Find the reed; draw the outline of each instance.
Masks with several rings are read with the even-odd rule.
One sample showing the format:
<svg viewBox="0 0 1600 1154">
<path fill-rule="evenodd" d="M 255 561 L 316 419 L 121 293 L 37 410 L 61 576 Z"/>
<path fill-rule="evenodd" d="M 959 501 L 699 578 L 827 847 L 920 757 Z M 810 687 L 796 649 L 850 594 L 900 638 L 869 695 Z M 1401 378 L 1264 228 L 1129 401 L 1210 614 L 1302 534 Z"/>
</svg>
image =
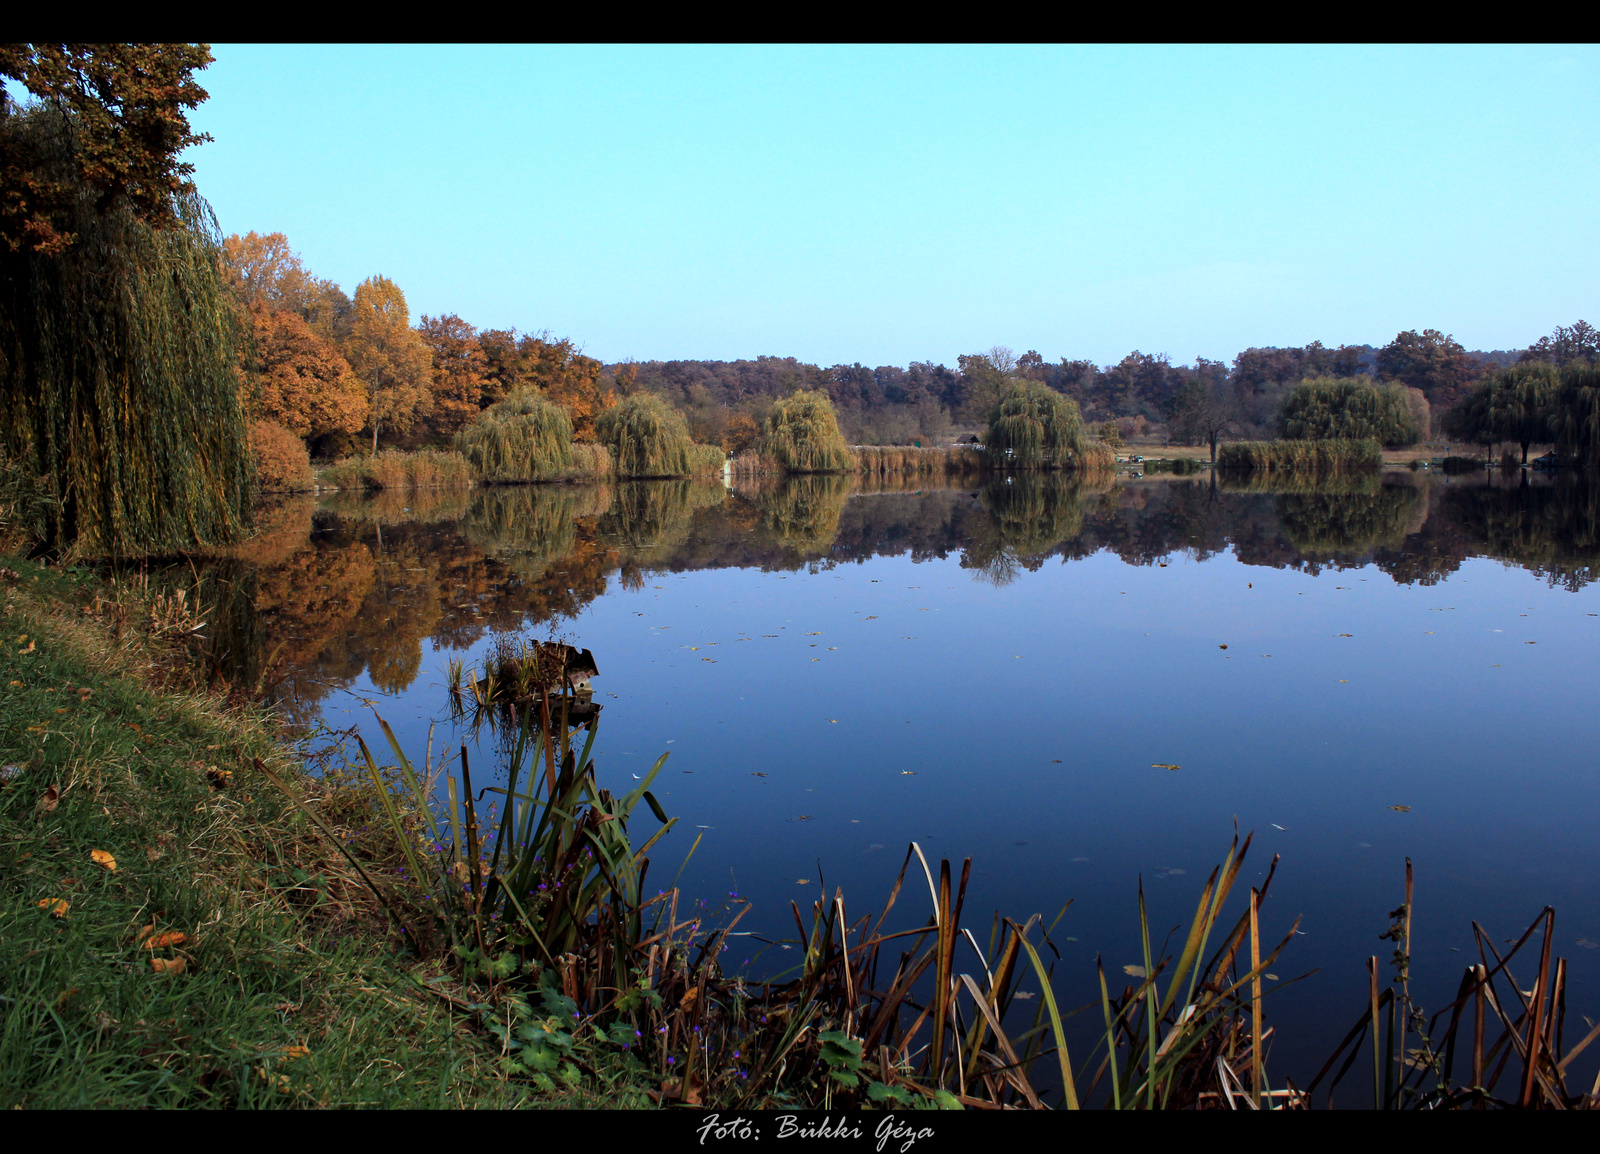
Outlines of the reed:
<svg viewBox="0 0 1600 1154">
<path fill-rule="evenodd" d="M 757 445 L 757 453 L 775 460 L 786 473 L 822 473 L 847 472 L 855 469 L 855 459 L 840 432 L 832 404 L 826 393 L 820 390 L 797 392 L 777 402 L 766 422 L 763 435 Z"/>
<path fill-rule="evenodd" d="M 569 476 L 573 468 L 572 425 L 566 409 L 531 389 L 521 389 L 489 408 L 456 435 L 454 446 L 470 465 L 472 473 L 487 483 L 525 483 L 556 480 Z"/>
<path fill-rule="evenodd" d="M 1220 446 L 1216 465 L 1219 470 L 1330 474 L 1380 469 L 1382 465 L 1382 448 L 1377 440 L 1369 438 L 1362 440 L 1323 439 L 1233 442 Z"/>
<path fill-rule="evenodd" d="M 441 488 L 468 489 L 472 484 L 472 472 L 466 457 L 459 453 L 424 449 L 411 451 L 387 450 L 368 457 L 348 458 L 325 467 L 317 474 L 317 487 L 331 489 L 408 491 Z"/>
<path fill-rule="evenodd" d="M 901 446 L 853 446 L 851 450 L 857 460 L 856 472 L 863 478 L 876 480 L 894 477 L 922 477 L 935 478 L 976 476 L 988 468 L 982 451 L 962 446 L 946 446 L 922 448 Z"/>
</svg>

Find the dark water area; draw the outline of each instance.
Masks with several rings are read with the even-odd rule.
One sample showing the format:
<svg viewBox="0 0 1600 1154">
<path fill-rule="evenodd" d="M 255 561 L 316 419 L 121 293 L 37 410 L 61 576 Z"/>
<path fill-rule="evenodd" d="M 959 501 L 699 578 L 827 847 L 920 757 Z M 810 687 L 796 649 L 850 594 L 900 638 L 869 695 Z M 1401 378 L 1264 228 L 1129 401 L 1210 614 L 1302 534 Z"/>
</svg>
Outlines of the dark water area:
<svg viewBox="0 0 1600 1154">
<path fill-rule="evenodd" d="M 1402 903 L 1405 858 L 1416 866 L 1413 990 L 1429 1012 L 1448 1001 L 1474 951 L 1474 918 L 1497 940 L 1517 937 L 1548 903 L 1557 910 L 1555 951 L 1569 959 L 1569 1040 L 1600 1015 L 1600 687 L 1599 483 L 1585 477 L 1399 475 L 1330 484 L 1216 484 L 1210 479 L 1011 478 L 968 489 L 857 490 L 846 478 L 806 477 L 744 490 L 681 481 L 295 501 L 272 510 L 263 536 L 207 573 L 219 657 L 238 678 L 270 684 L 291 719 L 379 738 L 374 705 L 419 762 L 434 722 L 436 752 L 462 740 L 448 718 L 446 663 L 481 661 L 498 632 L 561 637 L 595 653 L 600 785 L 623 789 L 669 751 L 655 794 L 681 824 L 654 852 L 651 879 L 665 888 L 703 833 L 677 884 L 713 909 L 734 893 L 755 903 L 740 928 L 793 939 L 792 911 L 842 887 L 851 917 L 879 908 L 913 840 L 932 861 L 974 859 L 965 919 L 986 949 L 990 915 L 1057 917 L 1057 996 L 1070 1007 L 1096 999 L 1095 955 L 1113 976 L 1140 960 L 1136 897 L 1142 879 L 1155 937 L 1190 920 L 1204 880 L 1238 830 L 1256 835 L 1233 904 L 1282 856 L 1261 916 L 1271 940 L 1300 927 L 1273 970 L 1283 988 L 1268 995 L 1273 1067 L 1304 1085 L 1364 1007 L 1367 957 L 1389 958 L 1388 911 Z M 930 911 L 916 863 L 896 907 L 914 925 Z M 769 972 L 796 956 L 775 947 L 749 965 Z"/>
</svg>

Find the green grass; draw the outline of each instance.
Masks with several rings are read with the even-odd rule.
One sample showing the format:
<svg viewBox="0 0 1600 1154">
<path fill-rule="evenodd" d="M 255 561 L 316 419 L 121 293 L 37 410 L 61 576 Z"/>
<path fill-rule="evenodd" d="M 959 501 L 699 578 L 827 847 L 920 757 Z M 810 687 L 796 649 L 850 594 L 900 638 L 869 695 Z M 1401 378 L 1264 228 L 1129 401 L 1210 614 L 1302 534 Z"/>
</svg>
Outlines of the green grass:
<svg viewBox="0 0 1600 1154">
<path fill-rule="evenodd" d="M 0 718 L 0 968 L 0 1108 L 369 1106 L 384 1107 L 508 1106 L 533 1101 L 531 1089 L 505 1079 L 479 1012 L 451 979 L 426 992 L 417 982 L 437 975 L 400 952 L 369 896 L 324 838 L 252 766 L 255 757 L 306 783 L 317 808 L 352 838 L 356 853 L 380 869 L 394 851 L 381 837 L 371 792 L 354 783 L 311 782 L 261 720 L 206 694 L 150 688 L 148 678 L 175 673 L 140 639 L 148 603 L 101 604 L 103 626 L 81 612 L 85 599 L 107 591 L 88 575 L 66 574 L 10 560 L 16 578 L 0 575 L 5 599 Z M 538 1104 L 604 1105 L 608 1091 L 579 1084 Z M 183 943 L 152 950 L 140 946 L 141 928 L 185 934 Z M 151 958 L 184 963 L 181 974 L 156 974 Z M 113 855 L 115 873 L 90 859 L 96 849 Z M 68 902 L 61 918 L 38 903 Z"/>
</svg>

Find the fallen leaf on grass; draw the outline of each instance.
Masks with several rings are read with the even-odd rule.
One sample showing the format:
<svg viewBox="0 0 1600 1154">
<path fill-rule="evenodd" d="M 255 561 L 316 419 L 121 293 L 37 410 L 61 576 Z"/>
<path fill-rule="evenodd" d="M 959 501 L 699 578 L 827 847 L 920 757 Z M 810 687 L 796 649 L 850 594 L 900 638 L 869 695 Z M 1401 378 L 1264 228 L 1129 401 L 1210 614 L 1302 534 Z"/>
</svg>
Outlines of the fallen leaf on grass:
<svg viewBox="0 0 1600 1154">
<path fill-rule="evenodd" d="M 90 856 L 92 861 L 103 867 L 109 872 L 115 873 L 117 869 L 117 863 L 115 857 L 107 851 L 99 849 L 91 850 Z"/>
<path fill-rule="evenodd" d="M 283 1051 L 282 1056 L 285 1060 L 293 1060 L 299 1058 L 311 1056 L 311 1052 L 307 1046 L 295 1044 L 288 1047 Z"/>
<path fill-rule="evenodd" d="M 167 959 L 152 957 L 151 961 L 154 972 L 158 974 L 176 975 L 184 973 L 186 969 L 187 959 L 183 957 Z"/>
<path fill-rule="evenodd" d="M 145 851 L 146 856 L 149 861 L 154 862 L 162 857 L 164 851 L 155 847 L 148 847 Z"/>
<path fill-rule="evenodd" d="M 70 906 L 67 900 L 58 898 L 52 899 L 47 898 L 39 901 L 37 905 L 48 910 L 54 917 L 65 917 Z"/>
<path fill-rule="evenodd" d="M 176 931 L 165 931 L 158 934 L 154 934 L 146 939 L 143 943 L 145 949 L 155 949 L 180 945 L 187 941 L 188 937 L 185 933 Z"/>
<path fill-rule="evenodd" d="M 59 785 L 52 784 L 45 791 L 38 803 L 37 807 L 41 813 L 51 813 L 57 808 L 59 801 Z"/>
</svg>

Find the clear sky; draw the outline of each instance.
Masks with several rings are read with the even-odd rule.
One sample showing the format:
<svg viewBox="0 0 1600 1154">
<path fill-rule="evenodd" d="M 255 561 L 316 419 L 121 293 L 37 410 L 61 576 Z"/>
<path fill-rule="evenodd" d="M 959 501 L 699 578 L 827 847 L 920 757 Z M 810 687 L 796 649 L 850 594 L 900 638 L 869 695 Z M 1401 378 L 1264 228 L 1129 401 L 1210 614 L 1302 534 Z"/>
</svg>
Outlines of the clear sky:
<svg viewBox="0 0 1600 1154">
<path fill-rule="evenodd" d="M 284 231 L 313 272 L 352 288 L 374 272 L 398 281 L 416 315 L 455 312 L 477 326 L 551 330 L 604 360 L 792 356 L 818 363 L 944 361 L 997 344 L 1107 364 L 1136 348 L 1184 362 L 1264 345 L 1386 343 L 1401 329 L 1439 328 L 1476 349 L 1516 348 L 1580 317 L 1600 324 L 1600 49 L 1590 46 L 1250 47 L 220 46 L 200 79 L 211 95 L 191 119 L 216 140 L 191 151 L 198 183 L 227 232 Z"/>
</svg>

